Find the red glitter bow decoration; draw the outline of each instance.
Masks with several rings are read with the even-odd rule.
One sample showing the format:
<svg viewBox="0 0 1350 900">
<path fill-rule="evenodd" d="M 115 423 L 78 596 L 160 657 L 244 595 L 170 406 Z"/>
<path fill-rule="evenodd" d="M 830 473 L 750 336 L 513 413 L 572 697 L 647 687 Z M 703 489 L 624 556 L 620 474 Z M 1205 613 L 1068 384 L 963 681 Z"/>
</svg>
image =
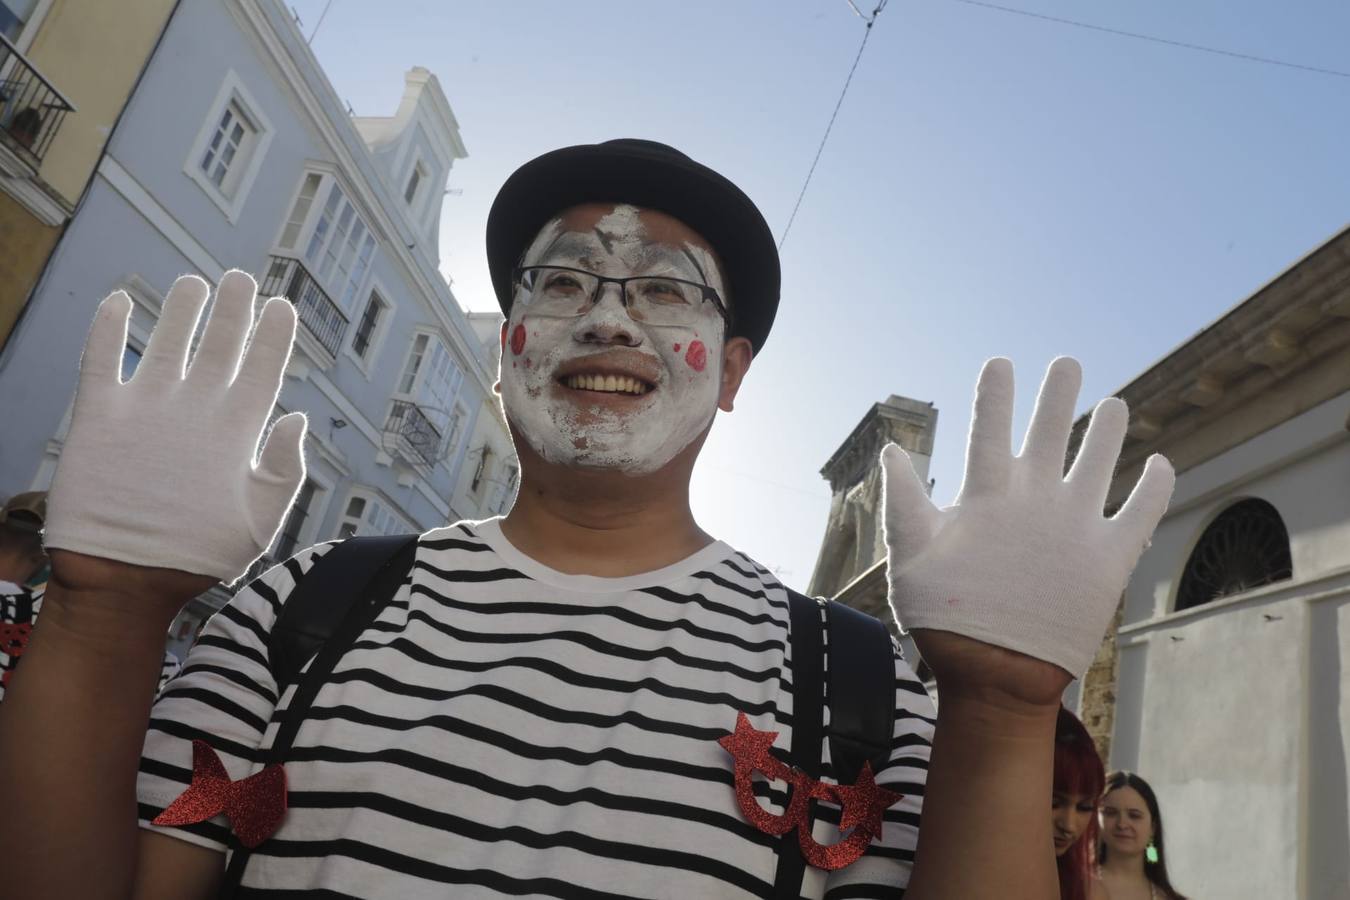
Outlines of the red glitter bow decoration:
<svg viewBox="0 0 1350 900">
<path fill-rule="evenodd" d="M 245 847 L 254 848 L 273 834 L 281 824 L 286 812 L 287 789 L 284 769 L 280 763 L 270 764 L 260 771 L 239 781 L 231 781 L 219 757 L 205 741 L 193 740 L 193 773 L 190 785 L 171 805 L 151 822 L 156 825 L 178 826 L 203 822 L 222 812 L 229 818 L 234 833 Z"/>
<path fill-rule="evenodd" d="M 717 741 L 734 759 L 735 792 L 741 812 L 749 822 L 770 835 L 783 835 L 795 828 L 804 859 L 813 866 L 828 871 L 842 869 L 859 859 L 874 838 L 881 837 L 883 812 L 904 796 L 877 785 L 870 764 L 865 762 L 855 785 L 831 785 L 810 777 L 778 760 L 769 750 L 779 732 L 757 731 L 743 712 L 738 714 L 735 731 Z M 837 803 L 841 808 L 840 831 L 853 830 L 842 842 L 827 846 L 817 843 L 811 833 L 809 809 L 812 799 Z M 753 793 L 753 775 L 757 770 L 770 779 L 786 781 L 790 787 L 788 806 L 782 815 L 773 815 L 760 805 Z"/>
</svg>

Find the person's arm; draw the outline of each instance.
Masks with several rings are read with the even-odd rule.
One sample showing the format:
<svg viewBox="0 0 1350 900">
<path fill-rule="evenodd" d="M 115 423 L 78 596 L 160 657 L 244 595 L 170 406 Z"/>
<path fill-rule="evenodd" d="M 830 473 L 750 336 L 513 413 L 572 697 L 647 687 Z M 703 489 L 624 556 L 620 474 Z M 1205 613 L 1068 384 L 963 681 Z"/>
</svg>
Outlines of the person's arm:
<svg viewBox="0 0 1350 900">
<path fill-rule="evenodd" d="M 146 888 L 158 888 L 139 897 L 210 897 L 221 869 L 221 854 L 162 838 L 143 844 L 136 820 L 136 774 L 163 655 L 165 630 L 180 606 L 215 579 L 133 566 L 54 550 L 55 574 L 45 594 L 42 613 L 0 708 L 0 795 L 7 797 L 7 814 L 0 817 L 0 867 L 6 871 L 6 890 L 25 898 L 125 898 L 131 896 L 139 854 L 147 874 Z M 156 875 L 172 874 L 173 887 L 161 881 Z"/>
<path fill-rule="evenodd" d="M 243 272 L 226 273 L 195 354 L 191 342 L 210 290 L 197 277 L 181 277 L 170 290 L 145 353 L 129 383 L 119 378 L 132 302 L 119 291 L 99 305 L 82 360 L 72 419 L 49 495 L 44 539 L 53 563 L 43 610 L 0 713 L 0 796 L 6 797 L 6 815 L 0 818 L 0 865 L 8 888 L 24 898 L 125 898 L 131 895 L 142 855 L 149 879 L 184 877 L 190 890 L 206 890 L 219 859 L 147 839 L 141 854 L 135 785 L 168 625 L 186 602 L 214 582 L 233 580 L 271 543 L 304 478 L 304 417 L 293 413 L 277 420 L 264 444 L 260 439 L 279 391 L 297 323 L 293 306 L 278 298 L 266 304 L 254 328 L 255 282 Z M 177 887 L 147 884 L 142 896 L 184 897 Z"/>
<path fill-rule="evenodd" d="M 1059 896 L 1048 805 L 1052 790 L 1053 736 L 1060 697 L 1074 674 L 1087 670 L 1136 562 L 1167 505 L 1174 479 L 1169 464 L 1159 456 L 1150 460 L 1131 497 L 1110 520 L 1103 512 L 1128 422 L 1124 402 L 1109 398 L 1097 406 L 1068 476 L 1064 469 L 1082 371 L 1074 360 L 1061 357 L 1048 370 L 1021 453 L 1012 455 L 1012 364 L 1002 359 L 987 362 L 977 389 L 963 484 L 953 507 L 936 509 L 903 451 L 892 445 L 883 450 L 885 521 L 890 599 L 902 627 L 910 630 L 938 685 L 938 713 L 917 852 L 906 900 L 997 897 L 1012 900 L 1046 900 Z"/>
<path fill-rule="evenodd" d="M 1034 702 L 999 691 L 980 694 L 952 683 L 947 688 L 938 674 L 938 720 L 934 734 L 916 862 L 906 899 L 1007 897 L 1052 899 L 1059 896 L 1049 805 L 1053 787 L 1053 740 L 1060 689 L 1047 684 L 1048 702 Z M 924 649 L 962 638 L 942 632 L 913 633 Z M 1012 666 L 1037 661 L 989 645 L 988 651 L 1004 655 Z"/>
</svg>

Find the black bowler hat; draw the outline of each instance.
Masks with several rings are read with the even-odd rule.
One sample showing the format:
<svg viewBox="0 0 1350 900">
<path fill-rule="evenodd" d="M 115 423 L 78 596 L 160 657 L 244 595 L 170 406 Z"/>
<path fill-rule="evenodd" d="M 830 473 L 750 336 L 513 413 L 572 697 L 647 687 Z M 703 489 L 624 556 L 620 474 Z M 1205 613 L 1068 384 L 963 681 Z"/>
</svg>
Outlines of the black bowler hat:
<svg viewBox="0 0 1350 900">
<path fill-rule="evenodd" d="M 509 316 L 513 295 L 512 274 L 522 255 L 546 223 L 563 210 L 582 203 L 614 202 L 655 209 L 673 216 L 697 232 L 713 247 L 722 261 L 733 322 L 731 336 L 748 337 L 757 353 L 768 336 L 778 306 L 781 276 L 777 248 L 768 225 L 749 197 L 727 178 L 663 143 L 636 139 L 620 139 L 592 145 L 580 145 L 552 151 L 524 164 L 507 179 L 495 199 L 486 224 L 487 253 L 492 281 L 502 312 Z"/>
</svg>

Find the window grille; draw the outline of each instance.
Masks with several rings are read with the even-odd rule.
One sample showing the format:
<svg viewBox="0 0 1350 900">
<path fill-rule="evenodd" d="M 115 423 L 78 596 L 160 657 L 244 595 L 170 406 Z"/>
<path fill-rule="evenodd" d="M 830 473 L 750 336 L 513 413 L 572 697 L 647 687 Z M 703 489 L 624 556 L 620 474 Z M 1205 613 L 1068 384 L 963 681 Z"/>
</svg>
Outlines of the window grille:
<svg viewBox="0 0 1350 900">
<path fill-rule="evenodd" d="M 1288 532 L 1277 510 L 1265 500 L 1249 499 L 1235 503 L 1218 516 L 1204 532 L 1188 560 L 1178 589 L 1176 611 L 1188 609 L 1292 577 L 1292 562 Z"/>
</svg>

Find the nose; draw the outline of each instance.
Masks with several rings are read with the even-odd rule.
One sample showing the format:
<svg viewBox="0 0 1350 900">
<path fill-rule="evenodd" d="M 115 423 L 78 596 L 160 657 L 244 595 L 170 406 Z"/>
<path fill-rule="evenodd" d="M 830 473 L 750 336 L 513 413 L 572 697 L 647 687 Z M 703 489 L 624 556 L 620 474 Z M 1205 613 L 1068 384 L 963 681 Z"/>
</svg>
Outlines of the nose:
<svg viewBox="0 0 1350 900">
<path fill-rule="evenodd" d="M 1052 810 L 1052 823 L 1057 831 L 1066 833 L 1070 831 L 1068 810 L 1062 808 Z"/>
<path fill-rule="evenodd" d="M 642 337 L 624 304 L 619 285 L 604 282 L 600 288 L 599 295 L 587 314 L 578 321 L 573 338 L 581 343 L 610 344 L 629 347 L 639 346 L 642 342 Z"/>
</svg>

